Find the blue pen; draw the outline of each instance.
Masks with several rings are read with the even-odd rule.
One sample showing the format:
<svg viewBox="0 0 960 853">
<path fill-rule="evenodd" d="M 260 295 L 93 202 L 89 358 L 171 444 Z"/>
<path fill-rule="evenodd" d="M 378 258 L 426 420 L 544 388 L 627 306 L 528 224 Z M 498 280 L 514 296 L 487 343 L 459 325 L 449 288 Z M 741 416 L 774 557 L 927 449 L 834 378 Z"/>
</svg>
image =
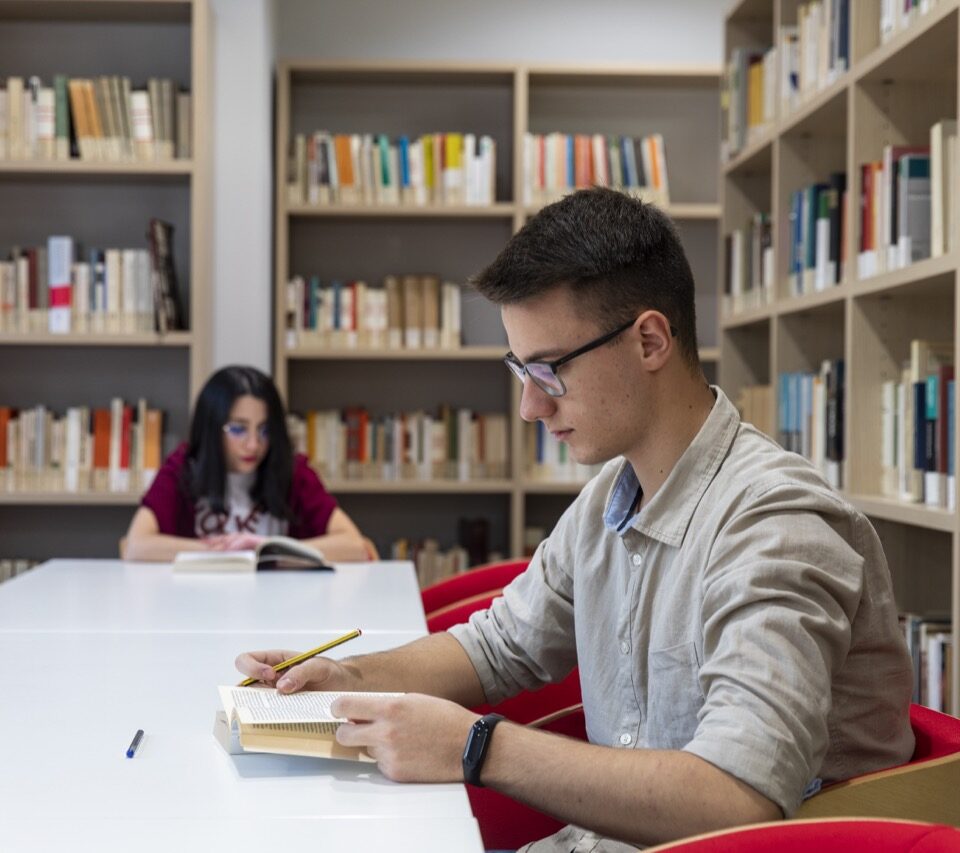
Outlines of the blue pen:
<svg viewBox="0 0 960 853">
<path fill-rule="evenodd" d="M 144 730 L 138 729 L 126 752 L 126 758 L 133 758 L 138 748 L 144 734 Z"/>
</svg>

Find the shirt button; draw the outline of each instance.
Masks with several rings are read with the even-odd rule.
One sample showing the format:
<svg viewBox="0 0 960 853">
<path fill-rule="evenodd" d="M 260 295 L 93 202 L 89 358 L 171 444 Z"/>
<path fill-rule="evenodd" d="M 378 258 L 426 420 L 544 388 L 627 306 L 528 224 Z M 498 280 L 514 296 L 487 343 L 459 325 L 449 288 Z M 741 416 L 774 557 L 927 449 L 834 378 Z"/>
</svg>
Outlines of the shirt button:
<svg viewBox="0 0 960 853">
<path fill-rule="evenodd" d="M 628 733 L 624 733 L 620 735 L 619 740 L 620 744 L 625 746 L 629 745 L 632 741 L 632 736 Z"/>
<path fill-rule="evenodd" d="M 632 556 L 632 562 L 634 566 L 639 567 L 642 562 L 642 556 L 638 553 L 634 553 Z"/>
<path fill-rule="evenodd" d="M 621 653 L 625 655 L 629 653 L 630 649 L 630 645 L 627 641 L 621 641 L 620 646 Z"/>
</svg>

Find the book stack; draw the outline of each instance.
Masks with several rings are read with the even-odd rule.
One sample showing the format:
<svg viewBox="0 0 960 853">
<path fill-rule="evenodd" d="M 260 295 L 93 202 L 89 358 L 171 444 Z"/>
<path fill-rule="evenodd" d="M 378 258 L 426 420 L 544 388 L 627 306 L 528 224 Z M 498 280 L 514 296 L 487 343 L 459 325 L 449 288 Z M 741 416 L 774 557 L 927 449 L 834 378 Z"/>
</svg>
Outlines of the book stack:
<svg viewBox="0 0 960 853">
<path fill-rule="evenodd" d="M 182 322 L 172 257 L 172 225 L 152 219 L 150 226 L 150 248 L 91 248 L 84 254 L 72 236 L 49 236 L 46 245 L 31 247 L 11 247 L 5 261 L 0 261 L 0 331 L 19 333 L 99 333 L 130 334 L 180 328 Z"/>
<path fill-rule="evenodd" d="M 335 134 L 320 130 L 309 134 L 295 134 L 289 154 L 287 176 L 287 202 L 293 205 L 313 205 L 462 206 L 492 205 L 496 199 L 496 143 L 492 136 L 458 132 L 434 133 L 414 138 L 403 136 L 392 138 L 385 134 Z"/>
<path fill-rule="evenodd" d="M 910 26 L 922 16 L 926 14 L 937 5 L 938 0 L 879 0 L 880 15 L 879 20 L 880 35 L 881 43 L 885 43 L 902 31 Z"/>
<path fill-rule="evenodd" d="M 881 384 L 881 488 L 884 495 L 905 501 L 954 510 L 956 506 L 954 435 L 955 430 L 954 344 L 915 339 L 910 343 L 910 360 L 904 363 L 899 380 L 887 380 Z"/>
<path fill-rule="evenodd" d="M 321 281 L 319 276 L 294 276 L 287 284 L 286 343 L 290 351 L 299 347 L 397 349 L 457 349 L 461 343 L 460 285 L 443 281 L 436 275 L 386 275 L 381 287 L 369 286 L 363 281 Z"/>
<path fill-rule="evenodd" d="M 443 405 L 434 413 L 418 411 L 375 416 L 362 407 L 307 412 L 306 417 L 289 415 L 288 426 L 297 451 L 306 454 L 323 478 L 354 480 L 455 480 L 498 479 L 508 476 L 508 417 L 501 413 L 478 413 L 468 409 Z"/>
<path fill-rule="evenodd" d="M 734 155 L 747 146 L 760 140 L 771 128 L 777 117 L 776 81 L 778 52 L 777 46 L 766 49 L 734 48 L 726 65 L 721 82 L 721 156 L 725 160 Z"/>
<path fill-rule="evenodd" d="M 551 435 L 548 428 L 541 422 L 524 423 L 525 468 L 529 479 L 541 482 L 585 483 L 602 470 L 603 464 L 585 465 L 577 462 L 570 456 L 568 445 L 559 441 Z"/>
<path fill-rule="evenodd" d="M 529 207 L 538 207 L 552 202 L 576 190 L 593 186 L 611 187 L 640 196 L 648 201 L 663 205 L 669 204 L 669 190 L 663 137 L 660 133 L 642 137 L 555 133 L 546 134 L 526 133 L 524 137 L 523 160 L 524 175 L 523 204 Z"/>
<path fill-rule="evenodd" d="M 31 491 L 104 492 L 123 493 L 147 489 L 162 461 L 162 411 L 148 408 L 145 399 L 140 399 L 135 407 L 115 397 L 109 408 L 71 407 L 59 416 L 43 405 L 20 410 L 0 405 L 0 489 L 8 492 Z"/>
<path fill-rule="evenodd" d="M 932 614 L 901 613 L 899 619 L 913 663 L 914 681 L 912 701 L 947 714 L 956 714 L 957 710 L 952 705 L 951 699 L 952 693 L 951 676 L 955 645 L 949 613 Z"/>
<path fill-rule="evenodd" d="M 803 455 L 815 465 L 834 488 L 842 488 L 842 464 L 844 457 L 843 429 L 844 425 L 844 360 L 824 360 L 818 373 L 794 372 L 780 374 L 778 384 L 778 440 L 785 449 Z"/>
<path fill-rule="evenodd" d="M 795 296 L 825 290 L 841 282 L 844 274 L 845 220 L 846 175 L 842 171 L 830 175 L 829 181 L 808 186 L 792 193 L 789 215 L 790 250 L 790 293 Z"/>
<path fill-rule="evenodd" d="M 773 301 L 775 281 L 771 218 L 769 213 L 755 213 L 743 229 L 735 229 L 724 236 L 724 288 L 721 312 L 726 316 L 761 307 Z"/>
<path fill-rule="evenodd" d="M 398 539 L 390 546 L 391 559 L 402 560 L 410 560 L 414 563 L 419 587 L 422 589 L 430 586 L 439 581 L 460 573 L 469 569 L 469 561 L 466 549 L 458 545 L 444 551 L 436 539 L 428 538 L 412 544 L 408 539 Z"/>
<path fill-rule="evenodd" d="M 176 90 L 175 82 L 167 78 L 150 78 L 143 89 L 133 89 L 129 77 L 113 75 L 94 78 L 70 78 L 57 74 L 49 87 L 38 76 L 6 78 L 6 88 L 0 88 L 0 160 L 66 161 L 72 159 L 99 162 L 150 162 L 190 158 L 192 146 L 192 109 L 190 92 Z"/>
</svg>

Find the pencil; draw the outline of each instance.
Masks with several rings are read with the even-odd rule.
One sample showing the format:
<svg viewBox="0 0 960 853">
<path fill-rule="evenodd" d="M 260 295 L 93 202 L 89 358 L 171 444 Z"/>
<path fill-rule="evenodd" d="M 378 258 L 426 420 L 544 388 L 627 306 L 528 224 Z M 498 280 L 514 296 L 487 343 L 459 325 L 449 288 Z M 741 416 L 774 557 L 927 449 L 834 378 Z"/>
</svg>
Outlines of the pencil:
<svg viewBox="0 0 960 853">
<path fill-rule="evenodd" d="M 357 628 L 345 634 L 318 647 L 292 657 L 273 666 L 274 672 L 282 672 L 289 668 L 320 654 L 361 635 L 361 629 Z M 239 683 L 238 686 L 249 686 L 258 683 L 260 679 L 249 677 Z"/>
</svg>

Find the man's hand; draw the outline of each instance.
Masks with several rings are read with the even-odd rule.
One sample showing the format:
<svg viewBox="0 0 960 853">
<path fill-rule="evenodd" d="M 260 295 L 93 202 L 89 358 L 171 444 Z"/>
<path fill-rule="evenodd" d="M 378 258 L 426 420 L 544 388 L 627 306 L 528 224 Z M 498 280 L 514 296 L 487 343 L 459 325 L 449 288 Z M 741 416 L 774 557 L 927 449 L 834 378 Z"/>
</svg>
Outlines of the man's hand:
<svg viewBox="0 0 960 853">
<path fill-rule="evenodd" d="M 362 746 L 375 759 L 382 773 L 390 779 L 405 782 L 463 782 L 461 759 L 470 728 L 480 716 L 454 702 L 420 694 L 408 693 L 398 697 L 342 696 L 330 707 L 333 713 L 350 721 L 339 726 L 336 737 L 343 746 Z"/>
<path fill-rule="evenodd" d="M 280 693 L 290 693 L 303 690 L 345 691 L 361 689 L 358 676 L 348 665 L 328 658 L 316 657 L 279 673 L 273 670 L 273 666 L 296 656 L 299 652 L 284 650 L 268 650 L 243 653 L 237 657 L 235 663 L 237 669 L 245 675 L 259 680 L 269 686 L 275 686 Z"/>
</svg>

